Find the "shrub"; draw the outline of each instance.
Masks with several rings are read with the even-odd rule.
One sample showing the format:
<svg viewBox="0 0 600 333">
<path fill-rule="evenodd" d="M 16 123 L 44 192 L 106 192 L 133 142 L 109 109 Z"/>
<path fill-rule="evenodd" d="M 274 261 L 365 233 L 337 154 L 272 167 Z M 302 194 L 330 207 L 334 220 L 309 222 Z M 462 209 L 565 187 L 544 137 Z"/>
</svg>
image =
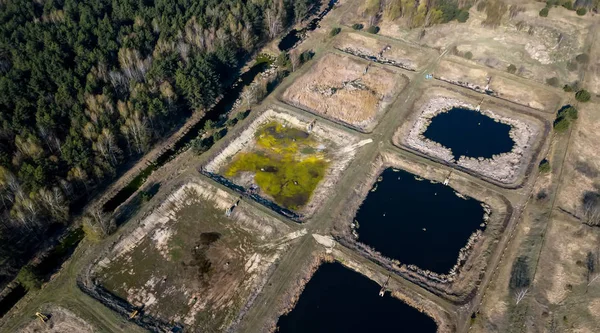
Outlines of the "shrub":
<svg viewBox="0 0 600 333">
<path fill-rule="evenodd" d="M 546 81 L 547 84 L 551 86 L 558 87 L 559 85 L 559 79 L 556 77 L 551 77 L 553 78 L 548 78 Z"/>
<path fill-rule="evenodd" d="M 213 121 L 209 119 L 207 120 L 206 121 L 204 125 L 204 129 L 205 131 L 209 131 L 209 130 L 213 129 L 214 125 L 214 121 Z"/>
<path fill-rule="evenodd" d="M 565 132 L 569 127 L 570 123 L 568 119 L 564 118 L 561 118 L 556 121 L 555 121 L 553 126 L 555 131 L 559 133 Z"/>
<path fill-rule="evenodd" d="M 575 96 L 576 100 L 580 102 L 587 102 L 590 100 L 591 96 L 591 94 L 587 91 L 584 89 L 580 90 L 575 94 Z"/>
<path fill-rule="evenodd" d="M 16 279 L 25 289 L 30 290 L 36 290 L 40 288 L 42 284 L 41 280 L 33 270 L 33 269 L 29 264 L 20 270 L 16 278 Z"/>
<path fill-rule="evenodd" d="M 567 1 L 563 3 L 562 6 L 563 7 L 569 10 L 573 10 L 573 5 L 571 1 Z"/>
<path fill-rule="evenodd" d="M 578 63 L 584 64 L 589 62 L 589 55 L 584 53 L 577 55 L 575 59 Z"/>
<path fill-rule="evenodd" d="M 549 12 L 549 9 L 546 7 L 545 7 L 541 9 L 539 13 L 539 16 L 543 17 L 547 17 Z"/>
<path fill-rule="evenodd" d="M 588 11 L 584 8 L 578 8 L 576 11 L 577 15 L 582 16 L 584 16 L 587 12 Z"/>
<path fill-rule="evenodd" d="M 339 27 L 335 27 L 331 29 L 330 34 L 329 32 L 330 37 L 334 37 L 335 36 L 341 32 L 341 28 Z"/>
<path fill-rule="evenodd" d="M 205 139 L 200 138 L 196 138 L 192 143 L 192 148 L 193 152 L 199 155 L 205 152 L 209 149 L 209 145 L 207 143 Z"/>
<path fill-rule="evenodd" d="M 242 111 L 243 112 L 239 112 L 236 116 L 236 119 L 239 121 L 241 121 L 245 119 L 246 118 L 248 114 L 246 112 Z"/>
<path fill-rule="evenodd" d="M 546 173 L 550 171 L 551 169 L 551 167 L 549 161 L 545 159 L 543 159 L 540 163 L 538 168 L 540 173 Z"/>
<path fill-rule="evenodd" d="M 526 257 L 522 256 L 517 258 L 512 267 L 510 280 L 509 281 L 509 288 L 512 290 L 516 290 L 520 288 L 526 288 L 530 286 L 531 281 L 528 262 Z"/>
<path fill-rule="evenodd" d="M 362 30 L 364 26 L 362 25 L 364 24 L 356 23 L 352 25 L 352 28 L 355 30 Z"/>
<path fill-rule="evenodd" d="M 512 74 L 516 73 L 516 71 L 517 69 L 515 65 L 511 64 L 507 67 L 507 72 L 511 73 Z"/>
<path fill-rule="evenodd" d="M 306 50 L 300 54 L 300 63 L 303 64 L 307 62 L 313 58 L 314 56 L 314 52 L 311 50 Z"/>
<path fill-rule="evenodd" d="M 219 140 L 223 137 L 223 133 L 220 131 L 215 131 L 212 136 L 214 142 L 215 142 Z"/>
<path fill-rule="evenodd" d="M 233 118 L 232 118 L 225 120 L 225 126 L 228 127 L 232 127 L 236 125 L 237 123 L 237 119 Z"/>
<path fill-rule="evenodd" d="M 464 54 L 464 57 L 468 59 L 472 59 L 473 55 L 472 52 L 468 51 Z"/>
<path fill-rule="evenodd" d="M 469 14 L 468 10 L 464 10 L 464 9 L 460 11 L 456 17 L 457 21 L 461 23 L 465 23 L 469 18 Z"/>
<path fill-rule="evenodd" d="M 569 120 L 574 120 L 578 119 L 578 110 L 572 106 L 569 105 L 564 107 L 560 109 L 557 115 L 557 118 L 566 118 Z"/>
<path fill-rule="evenodd" d="M 366 31 L 369 33 L 373 34 L 377 34 L 379 32 L 380 28 L 377 26 L 370 26 Z"/>
</svg>

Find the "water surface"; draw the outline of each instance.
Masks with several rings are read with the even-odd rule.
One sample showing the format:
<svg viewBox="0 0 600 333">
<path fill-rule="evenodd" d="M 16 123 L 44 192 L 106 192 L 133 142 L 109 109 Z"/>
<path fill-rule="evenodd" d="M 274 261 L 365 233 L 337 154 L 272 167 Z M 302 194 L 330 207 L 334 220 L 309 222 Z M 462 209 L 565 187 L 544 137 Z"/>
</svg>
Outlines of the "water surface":
<svg viewBox="0 0 600 333">
<path fill-rule="evenodd" d="M 497 121 L 477 111 L 463 108 L 456 107 L 447 112 L 441 113 L 432 118 L 432 121 L 424 133 L 425 137 L 433 141 L 437 142 L 450 149 L 457 160 L 461 156 L 491 158 L 493 155 L 511 152 L 514 142 L 509 135 L 511 126 Z"/>
<path fill-rule="evenodd" d="M 423 269 L 443 274 L 447 273 L 456 264 L 460 249 L 465 246 L 470 235 L 478 229 L 483 221 L 484 212 L 481 203 L 471 198 L 465 199 L 458 197 L 452 188 L 439 183 L 416 179 L 414 175 L 405 171 L 388 168 L 381 174 L 382 180 L 376 183 L 376 190 L 369 193 L 356 215 L 355 219 L 359 224 L 358 232 L 359 236 L 358 241 L 372 247 L 386 257 L 396 259 L 405 264 L 413 264 Z"/>
<path fill-rule="evenodd" d="M 383 298 L 378 295 L 380 287 L 377 283 L 337 263 L 322 264 L 307 284 L 294 309 L 278 320 L 279 333 L 337 333 L 395 332 L 400 333 L 433 333 L 437 332 L 437 326 L 432 318 L 399 300 L 392 297 L 387 293 Z"/>
</svg>

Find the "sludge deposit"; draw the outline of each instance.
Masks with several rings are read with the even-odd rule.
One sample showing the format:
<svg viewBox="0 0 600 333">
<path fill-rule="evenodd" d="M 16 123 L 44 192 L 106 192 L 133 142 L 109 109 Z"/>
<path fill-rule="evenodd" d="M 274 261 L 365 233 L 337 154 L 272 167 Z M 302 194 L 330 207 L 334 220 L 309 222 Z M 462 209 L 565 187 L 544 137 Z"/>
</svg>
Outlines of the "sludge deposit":
<svg viewBox="0 0 600 333">
<path fill-rule="evenodd" d="M 345 132 L 328 126 L 315 120 L 302 119 L 282 112 L 267 110 L 261 115 L 233 141 L 212 159 L 204 168 L 205 172 L 222 176 L 251 193 L 255 193 L 279 206 L 299 214 L 304 217 L 313 213 L 321 200 L 336 182 L 341 173 L 352 159 L 357 149 L 370 141 L 359 142 L 357 138 Z"/>
</svg>

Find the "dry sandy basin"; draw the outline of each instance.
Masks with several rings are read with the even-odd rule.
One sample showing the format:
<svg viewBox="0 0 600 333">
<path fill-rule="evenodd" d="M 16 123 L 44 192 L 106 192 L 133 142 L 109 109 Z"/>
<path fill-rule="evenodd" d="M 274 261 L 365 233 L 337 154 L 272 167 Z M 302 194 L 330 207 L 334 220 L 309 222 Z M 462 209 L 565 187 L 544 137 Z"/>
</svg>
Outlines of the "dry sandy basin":
<svg viewBox="0 0 600 333">
<path fill-rule="evenodd" d="M 385 112 L 388 105 L 392 103 L 395 97 L 408 83 L 408 78 L 399 72 L 399 69 L 392 67 L 386 67 L 346 55 L 340 55 L 333 53 L 328 53 L 320 59 L 302 76 L 295 80 L 282 94 L 282 99 L 289 104 L 325 117 L 332 120 L 341 122 L 361 131 L 370 132 L 376 125 L 379 119 Z"/>
<path fill-rule="evenodd" d="M 117 242 L 92 272 L 97 282 L 112 293 L 143 309 L 144 313 L 163 321 L 182 324 L 188 331 L 221 332 L 233 329 L 264 284 L 275 262 L 292 241 L 305 233 L 304 229 L 294 232 L 286 225 L 270 217 L 264 216 L 243 202 L 234 208 L 230 216 L 226 216 L 225 211 L 239 200 L 234 195 L 214 187 L 199 179 L 192 179 L 170 194 L 163 203 L 147 217 L 130 233 Z"/>
<path fill-rule="evenodd" d="M 509 134 L 514 142 L 513 150 L 506 153 L 495 155 L 491 158 L 474 158 L 462 156 L 454 156 L 450 149 L 427 138 L 423 135 L 430 123 L 432 118 L 455 107 L 465 108 L 475 110 L 481 101 L 471 97 L 443 88 L 433 88 L 424 92 L 413 108 L 414 112 L 406 122 L 399 128 L 394 137 L 394 143 L 399 146 L 403 146 L 447 163 L 453 164 L 503 185 L 518 185 L 523 181 L 530 164 L 534 160 L 538 153 L 540 145 L 547 131 L 542 120 L 535 118 L 524 113 L 512 111 L 488 98 L 481 106 L 481 113 L 497 121 L 511 126 Z"/>
</svg>

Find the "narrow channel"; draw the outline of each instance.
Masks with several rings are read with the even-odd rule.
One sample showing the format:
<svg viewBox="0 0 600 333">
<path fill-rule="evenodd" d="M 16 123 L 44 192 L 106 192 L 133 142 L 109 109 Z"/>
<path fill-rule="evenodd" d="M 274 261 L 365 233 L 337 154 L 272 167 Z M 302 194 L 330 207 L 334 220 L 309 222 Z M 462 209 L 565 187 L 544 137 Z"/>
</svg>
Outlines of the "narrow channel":
<svg viewBox="0 0 600 333">
<path fill-rule="evenodd" d="M 356 333 L 371 332 L 407 332 L 434 333 L 438 330 L 435 321 L 427 315 L 386 293 L 383 297 L 379 296 L 380 287 L 377 283 L 358 273 L 351 270 L 336 262 L 321 265 L 307 284 L 296 305 L 291 312 L 280 317 L 277 325 L 280 333 L 333 332 Z"/>
<path fill-rule="evenodd" d="M 468 197 L 460 198 L 451 187 L 421 179 L 406 171 L 388 168 L 382 174 L 356 214 L 358 241 L 372 247 L 386 257 L 399 260 L 403 264 L 411 264 L 423 269 L 442 274 L 448 273 L 456 263 L 460 249 L 464 247 L 472 233 L 482 228 L 484 210 L 480 202 Z"/>
</svg>

